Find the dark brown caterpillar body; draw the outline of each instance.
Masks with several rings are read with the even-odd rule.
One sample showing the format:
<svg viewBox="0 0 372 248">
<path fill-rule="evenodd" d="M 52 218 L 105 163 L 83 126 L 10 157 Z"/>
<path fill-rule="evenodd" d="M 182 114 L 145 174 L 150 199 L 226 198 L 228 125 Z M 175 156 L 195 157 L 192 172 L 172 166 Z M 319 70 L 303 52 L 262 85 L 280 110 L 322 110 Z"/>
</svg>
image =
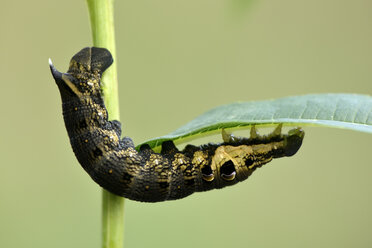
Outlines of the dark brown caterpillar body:
<svg viewBox="0 0 372 248">
<path fill-rule="evenodd" d="M 258 136 L 253 126 L 250 138 L 238 138 L 223 132 L 224 143 L 218 144 L 210 144 L 199 146 L 188 145 L 183 151 L 179 151 L 171 140 L 163 143 L 161 153 L 156 153 L 147 145 L 142 146 L 138 152 L 129 136 L 121 139 L 121 124 L 117 121 L 109 121 L 107 112 L 101 95 L 100 84 L 101 75 L 113 62 L 111 54 L 107 49 L 93 47 L 83 49 L 72 58 L 69 69 L 67 73 L 60 73 L 50 62 L 50 68 L 61 93 L 64 120 L 73 150 L 79 162 L 92 178 L 96 182 L 108 191 L 133 200 L 151 202 L 180 199 L 196 192 L 205 191 L 235 184 L 246 179 L 258 168 L 276 158 L 294 155 L 300 147 L 305 133 L 298 128 L 292 130 L 286 135 L 281 134 L 281 125 L 271 134 L 267 136 Z"/>
</svg>

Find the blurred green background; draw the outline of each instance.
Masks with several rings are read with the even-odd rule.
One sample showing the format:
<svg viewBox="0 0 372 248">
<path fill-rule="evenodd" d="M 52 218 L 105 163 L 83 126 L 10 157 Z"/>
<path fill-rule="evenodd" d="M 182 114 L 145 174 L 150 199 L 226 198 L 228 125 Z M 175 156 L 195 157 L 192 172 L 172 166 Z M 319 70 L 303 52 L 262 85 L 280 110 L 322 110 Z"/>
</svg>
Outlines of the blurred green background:
<svg viewBox="0 0 372 248">
<path fill-rule="evenodd" d="M 149 138 L 163 135 L 172 131 L 212 107 L 237 101 L 259 100 L 311 93 L 339 92 L 372 94 L 372 0 L 283 0 L 279 1 L 219 0 L 116 1 L 116 24 L 121 118 L 124 134 L 132 137 L 136 144 Z M 0 247 L 100 247 L 101 190 L 80 167 L 71 150 L 62 119 L 59 92 L 50 74 L 47 61 L 50 56 L 58 70 L 66 71 L 70 57 L 83 47 L 92 45 L 87 9 L 84 1 L 69 0 L 59 1 L 36 0 L 32 1 L 3 1 L 0 8 L 1 90 L 0 152 L 1 156 L 0 189 Z M 153 204 L 145 204 L 127 200 L 125 207 L 125 247 L 370 247 L 372 243 L 372 190 L 371 135 L 345 130 L 307 127 L 303 147 L 296 156 L 277 160 L 256 172 L 249 180 L 234 187 L 193 195 L 183 200 Z M 221 137 L 212 137 L 212 141 L 221 141 Z"/>
</svg>

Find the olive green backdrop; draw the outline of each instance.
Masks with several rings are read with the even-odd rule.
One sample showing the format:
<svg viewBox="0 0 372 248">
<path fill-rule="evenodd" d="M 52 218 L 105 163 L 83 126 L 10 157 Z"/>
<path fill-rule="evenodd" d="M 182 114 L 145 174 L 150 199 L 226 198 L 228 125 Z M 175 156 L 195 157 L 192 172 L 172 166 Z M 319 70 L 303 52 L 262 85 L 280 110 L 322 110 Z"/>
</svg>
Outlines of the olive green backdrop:
<svg viewBox="0 0 372 248">
<path fill-rule="evenodd" d="M 340 92 L 372 94 L 372 2 L 368 0 L 283 0 L 279 1 L 217 0 L 127 0 L 115 2 L 121 121 L 124 134 L 132 137 L 136 144 L 150 138 L 168 133 L 212 107 L 236 101 L 258 100 L 310 93 Z M 70 57 L 81 48 L 92 44 L 85 1 L 68 0 L 60 1 L 35 0 L 31 1 L 3 1 L 0 8 L 0 70 L 1 76 L 0 119 L 0 247 L 55 247 L 100 247 L 100 228 L 101 190 L 80 167 L 71 150 L 62 119 L 60 95 L 48 69 L 48 57 L 52 58 L 57 68 L 66 71 Z M 303 147 L 296 156 L 277 160 L 256 172 L 249 180 L 234 187 L 194 195 L 179 201 L 149 204 L 126 201 L 125 212 L 125 247 L 370 247 L 372 242 L 372 148 L 371 135 L 344 130 L 307 127 Z M 221 141 L 221 137 L 212 137 L 205 141 Z"/>
</svg>

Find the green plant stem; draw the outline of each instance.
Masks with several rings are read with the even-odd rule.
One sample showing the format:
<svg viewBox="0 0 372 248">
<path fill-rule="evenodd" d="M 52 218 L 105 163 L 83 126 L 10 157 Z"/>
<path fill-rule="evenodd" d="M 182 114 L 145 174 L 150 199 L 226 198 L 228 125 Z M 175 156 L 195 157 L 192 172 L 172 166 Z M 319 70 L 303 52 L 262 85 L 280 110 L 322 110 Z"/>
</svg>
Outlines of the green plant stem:
<svg viewBox="0 0 372 248">
<path fill-rule="evenodd" d="M 119 110 L 118 91 L 116 59 L 115 37 L 114 30 L 114 25 L 113 0 L 87 0 L 88 10 L 89 10 L 93 40 L 93 45 L 97 47 L 105 47 L 110 51 L 114 59 L 114 62 L 104 74 L 102 78 L 102 88 L 106 107 L 108 111 L 110 119 L 119 120 Z M 123 248 L 124 222 L 124 198 L 115 195 L 103 189 L 102 196 L 102 248 Z"/>
</svg>

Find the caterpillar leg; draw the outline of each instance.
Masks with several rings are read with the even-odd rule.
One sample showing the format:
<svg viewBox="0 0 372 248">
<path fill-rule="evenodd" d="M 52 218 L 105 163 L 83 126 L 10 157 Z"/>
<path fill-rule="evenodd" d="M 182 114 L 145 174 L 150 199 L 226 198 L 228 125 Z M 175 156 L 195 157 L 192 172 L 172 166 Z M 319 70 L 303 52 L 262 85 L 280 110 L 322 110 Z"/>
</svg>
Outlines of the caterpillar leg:
<svg viewBox="0 0 372 248">
<path fill-rule="evenodd" d="M 226 132 L 225 129 L 222 129 L 222 138 L 225 143 L 233 143 L 237 141 L 237 137 L 236 137 L 232 134 Z"/>
<path fill-rule="evenodd" d="M 283 123 L 280 123 L 270 134 L 266 135 L 259 135 L 255 126 L 253 125 L 250 132 L 250 140 L 262 140 L 276 138 L 280 138 L 282 135 L 282 131 Z"/>
<path fill-rule="evenodd" d="M 282 128 L 283 124 L 281 122 L 271 133 L 266 136 L 259 135 L 255 126 L 256 125 L 252 125 L 250 132 L 250 140 L 260 140 L 274 138 L 280 138 L 282 134 Z M 225 131 L 225 129 L 222 129 L 222 136 L 223 142 L 228 143 L 237 143 L 243 140 L 247 139 L 248 138 L 234 136 L 234 135 Z"/>
<path fill-rule="evenodd" d="M 255 127 L 255 125 L 252 125 L 250 132 L 250 139 L 255 139 L 259 138 L 258 132 L 257 131 Z"/>
<path fill-rule="evenodd" d="M 280 136 L 282 132 L 282 128 L 283 124 L 281 122 L 269 136 Z"/>
</svg>

